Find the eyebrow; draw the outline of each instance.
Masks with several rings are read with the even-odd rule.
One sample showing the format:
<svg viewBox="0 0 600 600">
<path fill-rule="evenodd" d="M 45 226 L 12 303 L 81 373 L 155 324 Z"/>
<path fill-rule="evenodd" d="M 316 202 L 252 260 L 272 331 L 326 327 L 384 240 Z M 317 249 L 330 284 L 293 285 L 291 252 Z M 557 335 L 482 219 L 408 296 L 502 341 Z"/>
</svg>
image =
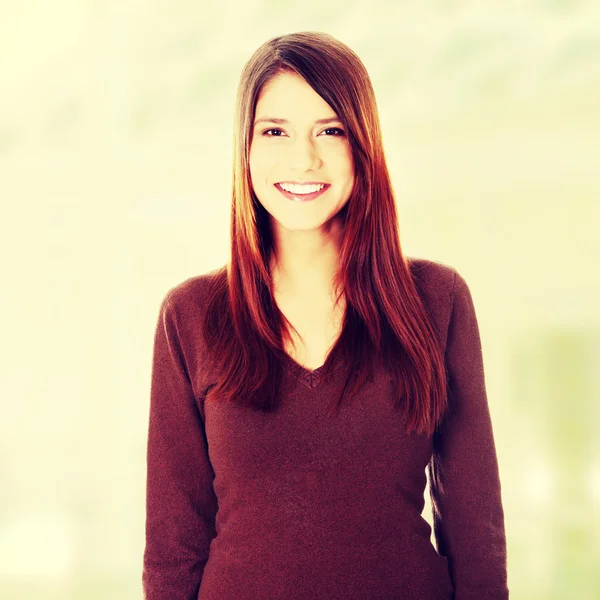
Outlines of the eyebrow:
<svg viewBox="0 0 600 600">
<path fill-rule="evenodd" d="M 256 120 L 254 126 L 261 122 L 269 122 L 279 124 L 287 124 L 290 122 L 286 119 L 267 117 L 263 117 Z M 314 124 L 325 124 L 335 122 L 342 122 L 337 116 L 333 117 L 316 120 Z"/>
</svg>

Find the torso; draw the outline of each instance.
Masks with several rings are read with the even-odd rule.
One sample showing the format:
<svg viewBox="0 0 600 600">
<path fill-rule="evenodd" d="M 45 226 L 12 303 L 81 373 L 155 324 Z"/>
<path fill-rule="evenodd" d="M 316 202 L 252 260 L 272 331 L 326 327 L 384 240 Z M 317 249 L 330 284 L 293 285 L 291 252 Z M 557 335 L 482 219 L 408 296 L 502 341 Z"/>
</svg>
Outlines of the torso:
<svg viewBox="0 0 600 600">
<path fill-rule="evenodd" d="M 307 369 L 312 371 L 322 366 L 341 332 L 345 308 L 345 300 L 341 300 L 338 307 L 334 310 L 333 301 L 329 298 L 321 300 L 295 297 L 291 298 L 276 294 L 275 299 L 279 309 L 298 331 L 303 338 L 304 344 L 292 330 L 293 345 L 284 341 L 284 350 L 293 360 Z"/>
</svg>

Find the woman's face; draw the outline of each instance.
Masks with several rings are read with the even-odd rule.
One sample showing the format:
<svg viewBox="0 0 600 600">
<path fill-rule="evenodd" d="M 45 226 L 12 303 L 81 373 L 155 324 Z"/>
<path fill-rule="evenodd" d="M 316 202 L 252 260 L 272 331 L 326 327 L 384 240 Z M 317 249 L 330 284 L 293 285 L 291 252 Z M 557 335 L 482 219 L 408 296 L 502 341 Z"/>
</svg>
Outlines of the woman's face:
<svg viewBox="0 0 600 600">
<path fill-rule="evenodd" d="M 346 132 L 331 107 L 300 76 L 281 72 L 265 85 L 257 103 L 249 157 L 251 182 L 255 195 L 271 217 L 271 225 L 291 231 L 317 229 L 323 226 L 343 208 L 352 192 L 354 181 L 354 173 L 351 149 Z M 276 185 L 287 182 L 316 182 L 330 185 L 316 199 L 306 202 L 298 202 L 286 197 Z M 286 119 L 287 123 L 275 123 L 262 118 Z M 332 122 L 320 123 L 316 121 L 333 118 Z"/>
</svg>

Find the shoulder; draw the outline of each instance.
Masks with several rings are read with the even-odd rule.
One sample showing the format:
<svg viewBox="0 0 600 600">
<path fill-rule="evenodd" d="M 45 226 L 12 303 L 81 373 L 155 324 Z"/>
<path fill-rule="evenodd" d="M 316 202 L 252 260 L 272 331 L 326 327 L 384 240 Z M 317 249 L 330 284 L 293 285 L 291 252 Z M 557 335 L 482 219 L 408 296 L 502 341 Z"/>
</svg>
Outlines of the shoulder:
<svg viewBox="0 0 600 600">
<path fill-rule="evenodd" d="M 471 294 L 468 286 L 464 278 L 456 268 L 443 262 L 421 258 L 407 257 L 413 280 L 428 313 L 434 324 L 443 342 L 454 313 L 462 311 L 473 310 Z"/>
<path fill-rule="evenodd" d="M 180 282 L 168 289 L 162 300 L 162 305 L 177 313 L 185 313 L 191 309 L 195 312 L 204 307 L 212 286 L 220 282 L 226 281 L 226 267 L 221 267 L 210 271 L 190 277 Z"/>
<path fill-rule="evenodd" d="M 208 305 L 208 299 L 214 284 L 222 284 L 227 282 L 226 266 L 216 270 L 189 277 L 168 289 L 161 302 L 159 322 L 176 342 L 180 348 L 185 361 L 193 388 L 197 397 L 201 398 L 214 376 L 209 359 L 209 352 L 205 341 L 203 323 L 204 316 Z M 202 415 L 204 406 L 200 407 Z"/>
<path fill-rule="evenodd" d="M 449 265 L 440 261 L 416 257 L 407 257 L 408 264 L 415 283 L 421 292 L 433 301 L 445 302 L 452 301 L 459 278 L 464 284 L 464 280 L 456 269 Z"/>
</svg>

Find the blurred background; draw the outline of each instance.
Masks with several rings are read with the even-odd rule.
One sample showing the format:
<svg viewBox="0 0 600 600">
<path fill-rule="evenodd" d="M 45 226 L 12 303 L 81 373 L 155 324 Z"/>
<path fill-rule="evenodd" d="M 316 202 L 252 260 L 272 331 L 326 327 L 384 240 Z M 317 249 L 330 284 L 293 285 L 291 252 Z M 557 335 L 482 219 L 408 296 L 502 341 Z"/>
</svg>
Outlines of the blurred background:
<svg viewBox="0 0 600 600">
<path fill-rule="evenodd" d="M 4 599 L 119 600 L 142 599 L 141 577 L 145 514 L 145 459 L 153 336 L 161 300 L 172 285 L 225 264 L 229 248 L 233 108 L 240 71 L 255 49 L 273 36 L 303 30 L 326 31 L 351 47 L 364 61 L 376 90 L 388 163 L 396 193 L 404 254 L 437 260 L 455 267 L 469 284 L 478 314 L 504 500 L 511 598 L 527 600 L 589 600 L 600 597 L 600 454 L 597 432 L 600 421 L 599 249 L 600 151 L 600 2 L 556 0 L 469 0 L 336 2 L 278 0 L 201 3 L 182 0 L 22 0 L 17 3 L 0 0 L 0 174 L 2 282 L 2 355 L 0 439 L 0 596 Z M 428 489 L 424 517 L 432 524 Z"/>
</svg>

